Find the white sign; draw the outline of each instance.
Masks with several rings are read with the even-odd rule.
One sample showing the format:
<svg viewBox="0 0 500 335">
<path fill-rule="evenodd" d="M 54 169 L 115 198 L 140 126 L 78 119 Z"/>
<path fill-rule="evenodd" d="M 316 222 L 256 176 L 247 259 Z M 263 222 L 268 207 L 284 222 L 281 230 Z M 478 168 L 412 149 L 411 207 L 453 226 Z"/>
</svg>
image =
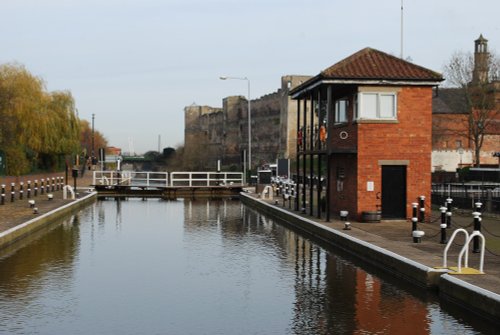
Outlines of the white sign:
<svg viewBox="0 0 500 335">
<path fill-rule="evenodd" d="M 367 191 L 371 192 L 374 191 L 374 182 L 372 181 L 368 181 L 367 184 Z"/>
</svg>

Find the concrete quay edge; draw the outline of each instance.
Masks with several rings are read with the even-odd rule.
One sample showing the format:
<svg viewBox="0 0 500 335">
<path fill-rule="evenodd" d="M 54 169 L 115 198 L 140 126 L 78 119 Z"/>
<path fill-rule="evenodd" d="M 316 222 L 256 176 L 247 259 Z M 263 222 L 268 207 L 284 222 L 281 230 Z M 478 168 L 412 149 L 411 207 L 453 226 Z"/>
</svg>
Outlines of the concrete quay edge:
<svg viewBox="0 0 500 335">
<path fill-rule="evenodd" d="M 391 274 L 410 283 L 427 290 L 436 291 L 440 297 L 485 318 L 498 322 L 500 318 L 500 295 L 449 275 L 445 269 L 435 269 L 422 264 L 390 251 L 326 226 L 320 223 L 266 202 L 242 191 L 239 198 L 247 205 L 273 217 L 281 220 L 290 225 L 331 245 L 335 246 L 383 271 Z"/>
<path fill-rule="evenodd" d="M 49 225 L 59 218 L 69 213 L 75 212 L 93 201 L 97 198 L 97 192 L 93 192 L 84 196 L 62 206 L 54 209 L 37 217 L 9 229 L 0 233 L 0 249 L 8 246 L 22 239 L 44 227 Z"/>
<path fill-rule="evenodd" d="M 478 314 L 500 324 L 500 295 L 472 284 L 466 282 L 454 277 L 453 275 L 445 274 L 440 277 L 439 290 L 439 296 L 444 299 L 460 306 L 476 314 Z"/>
</svg>

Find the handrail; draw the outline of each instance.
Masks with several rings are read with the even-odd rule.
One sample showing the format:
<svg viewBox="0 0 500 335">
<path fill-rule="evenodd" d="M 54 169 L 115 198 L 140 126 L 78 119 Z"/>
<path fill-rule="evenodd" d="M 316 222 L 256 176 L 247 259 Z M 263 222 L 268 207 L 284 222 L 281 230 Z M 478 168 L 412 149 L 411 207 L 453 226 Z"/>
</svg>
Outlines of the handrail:
<svg viewBox="0 0 500 335">
<path fill-rule="evenodd" d="M 457 234 L 461 232 L 465 233 L 465 242 L 458 256 L 457 264 L 457 273 L 461 273 L 462 269 L 462 258 L 464 258 L 464 267 L 468 269 L 469 251 L 469 247 L 470 243 L 474 237 L 479 236 L 482 241 L 480 257 L 480 267 L 479 272 L 483 273 L 484 259 L 485 243 L 485 239 L 483 234 L 479 231 L 474 231 L 471 235 L 464 229 L 460 228 L 455 230 L 449 240 L 445 248 L 443 256 L 443 268 L 447 268 L 447 253 Z"/>
<path fill-rule="evenodd" d="M 243 182 L 243 174 L 235 172 L 170 172 L 170 186 L 187 186 L 191 187 L 196 186 L 215 186 L 231 184 L 236 184 L 241 185 Z"/>
<path fill-rule="evenodd" d="M 460 252 L 458 260 L 458 273 L 462 272 L 461 271 L 461 260 L 464 253 L 466 254 L 465 260 L 465 264 L 464 264 L 467 269 L 468 265 L 468 253 L 469 245 L 471 241 L 475 236 L 479 236 L 480 237 L 482 241 L 480 257 L 480 267 L 479 271 L 483 274 L 484 257 L 485 245 L 485 239 L 483 234 L 479 231 L 474 231 L 468 238 L 461 251 Z"/>
<path fill-rule="evenodd" d="M 443 268 L 447 268 L 447 253 L 452 243 L 456 236 L 459 232 L 463 232 L 465 235 L 465 241 L 467 241 L 469 237 L 469 235 L 467 231 L 465 229 L 459 228 L 460 229 L 456 229 L 451 236 L 445 248 L 443 256 Z M 467 248 L 466 254 L 466 258 L 468 261 L 468 250 Z"/>
<path fill-rule="evenodd" d="M 93 171 L 93 185 L 101 184 L 108 185 L 122 185 L 124 184 L 137 187 L 162 187 L 185 186 L 193 187 L 200 186 L 243 185 L 243 173 L 235 172 L 161 172 L 139 171 Z"/>
</svg>

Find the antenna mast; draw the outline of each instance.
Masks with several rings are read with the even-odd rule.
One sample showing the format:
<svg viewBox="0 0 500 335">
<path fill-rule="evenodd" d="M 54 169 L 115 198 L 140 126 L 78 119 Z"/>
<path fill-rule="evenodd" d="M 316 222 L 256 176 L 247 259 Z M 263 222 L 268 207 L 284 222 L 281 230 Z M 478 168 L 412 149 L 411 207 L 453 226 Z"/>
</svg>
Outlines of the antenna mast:
<svg viewBox="0 0 500 335">
<path fill-rule="evenodd" d="M 401 0 L 401 27 L 400 36 L 400 47 L 401 49 L 400 54 L 400 58 L 403 59 L 403 0 Z"/>
</svg>

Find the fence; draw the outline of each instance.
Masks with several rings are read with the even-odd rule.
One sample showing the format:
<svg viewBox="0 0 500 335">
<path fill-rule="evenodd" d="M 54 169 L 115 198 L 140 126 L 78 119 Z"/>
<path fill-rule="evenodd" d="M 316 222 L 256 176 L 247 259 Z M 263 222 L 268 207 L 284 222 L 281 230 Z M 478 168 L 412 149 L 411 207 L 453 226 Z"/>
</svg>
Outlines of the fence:
<svg viewBox="0 0 500 335">
<path fill-rule="evenodd" d="M 243 173 L 225 172 L 148 172 L 125 171 L 94 171 L 93 178 L 93 185 L 125 185 L 144 188 L 155 187 L 190 187 L 234 185 L 242 185 L 243 177 Z"/>
<path fill-rule="evenodd" d="M 111 171 L 93 171 L 93 180 L 92 185 L 129 185 L 131 181 L 131 171 L 124 171 L 122 172 L 109 170 Z"/>
<path fill-rule="evenodd" d="M 432 184 L 432 203 L 435 204 L 440 205 L 444 204 L 447 198 L 453 198 L 453 206 L 462 209 L 474 209 L 475 203 L 480 201 L 483 205 L 483 211 L 494 213 L 500 213 L 500 184 L 466 183 L 443 183 L 439 184 Z"/>
<path fill-rule="evenodd" d="M 17 183 L 11 182 L 9 185 L 5 184 L 0 184 L 0 205 L 5 205 L 6 202 L 13 202 L 17 200 L 29 199 L 41 195 L 47 194 L 49 200 L 53 198 L 50 192 L 58 191 L 64 187 L 64 177 L 49 177 L 47 178 L 35 179 Z"/>
<path fill-rule="evenodd" d="M 243 173 L 227 172 L 171 172 L 170 177 L 171 179 L 170 186 L 187 186 L 191 187 L 198 186 L 212 186 L 235 185 L 242 185 L 243 181 Z"/>
</svg>

